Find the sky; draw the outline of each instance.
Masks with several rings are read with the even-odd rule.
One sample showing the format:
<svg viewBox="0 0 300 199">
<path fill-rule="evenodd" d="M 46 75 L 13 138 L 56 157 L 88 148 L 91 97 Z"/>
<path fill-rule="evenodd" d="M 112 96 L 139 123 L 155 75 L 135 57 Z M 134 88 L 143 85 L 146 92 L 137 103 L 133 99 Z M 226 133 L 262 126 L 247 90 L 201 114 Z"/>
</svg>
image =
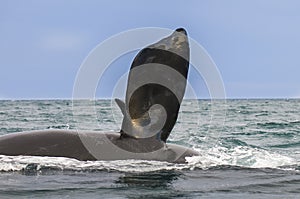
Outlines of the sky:
<svg viewBox="0 0 300 199">
<path fill-rule="evenodd" d="M 183 27 L 188 31 L 189 36 L 202 45 L 216 65 L 223 80 L 227 98 L 300 98 L 300 11 L 300 1 L 296 0 L 197 0 L 153 0 L 149 1 L 131 0 L 25 0 L 0 0 L 0 99 L 30 99 L 71 98 L 75 79 L 81 64 L 93 49 L 100 43 L 114 35 L 130 29 L 148 27 L 158 27 L 172 29 Z M 136 51 L 118 59 L 114 64 L 127 64 L 129 68 Z M 97 93 L 97 97 L 106 97 L 110 94 L 104 92 Z M 202 95 L 200 90 L 199 97 L 207 97 L 207 92 L 204 88 Z M 196 75 L 190 74 L 190 81 L 193 82 Z M 106 79 L 113 78 L 110 73 Z"/>
</svg>

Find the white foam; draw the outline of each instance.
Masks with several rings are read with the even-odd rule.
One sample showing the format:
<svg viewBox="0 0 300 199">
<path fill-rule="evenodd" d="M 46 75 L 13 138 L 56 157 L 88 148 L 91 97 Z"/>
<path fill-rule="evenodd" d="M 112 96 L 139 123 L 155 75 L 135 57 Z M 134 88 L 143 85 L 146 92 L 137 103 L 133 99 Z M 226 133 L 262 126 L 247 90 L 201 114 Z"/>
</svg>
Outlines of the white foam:
<svg viewBox="0 0 300 199">
<path fill-rule="evenodd" d="M 294 158 L 288 157 L 274 152 L 270 152 L 266 150 L 257 148 L 253 148 L 245 146 L 238 146 L 231 149 L 226 149 L 228 148 L 218 146 L 208 150 L 204 150 L 198 149 L 200 156 L 190 157 L 186 158 L 189 164 L 195 167 L 199 167 L 204 169 L 215 166 L 224 165 L 237 166 L 251 168 L 278 168 L 286 166 L 295 165 L 300 164 Z"/>
<path fill-rule="evenodd" d="M 164 170 L 180 170 L 188 167 L 188 164 L 175 164 L 164 162 L 156 161 L 134 160 L 127 160 L 105 161 L 80 161 L 73 159 L 61 157 L 49 157 L 27 156 L 8 156 L 0 155 L 0 171 L 20 171 L 26 169 L 27 166 L 31 164 L 37 164 L 36 170 L 39 171 L 43 168 L 49 168 L 61 170 L 87 171 L 98 170 L 105 170 L 109 171 L 112 170 L 124 172 L 146 172 Z"/>
<path fill-rule="evenodd" d="M 203 169 L 207 169 L 212 167 L 225 165 L 252 168 L 278 168 L 287 167 L 291 165 L 300 165 L 300 162 L 298 162 L 294 159 L 274 152 L 270 152 L 263 149 L 253 148 L 245 146 L 240 146 L 230 149 L 224 147 L 218 146 L 207 150 L 197 149 L 201 155 L 192 157 L 186 157 L 188 164 L 178 164 L 156 161 L 134 160 L 99 161 L 79 161 L 74 159 L 61 157 L 50 157 L 28 156 L 8 156 L 0 155 L 0 171 L 21 171 L 26 169 L 31 164 L 36 164 L 35 170 L 40 171 L 46 168 L 61 170 L 88 171 L 98 170 L 128 172 L 147 172 L 163 170 L 184 170 L 188 169 L 192 170 L 196 168 Z"/>
</svg>

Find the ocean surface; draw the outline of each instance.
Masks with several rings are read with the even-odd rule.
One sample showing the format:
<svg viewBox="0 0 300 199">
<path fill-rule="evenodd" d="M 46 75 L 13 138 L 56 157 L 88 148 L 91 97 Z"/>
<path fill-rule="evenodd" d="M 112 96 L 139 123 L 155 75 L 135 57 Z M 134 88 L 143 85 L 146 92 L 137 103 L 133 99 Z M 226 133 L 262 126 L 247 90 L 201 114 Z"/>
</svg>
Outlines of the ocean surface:
<svg viewBox="0 0 300 199">
<path fill-rule="evenodd" d="M 193 148 L 200 152 L 200 156 L 187 158 L 187 164 L 175 164 L 163 162 L 138 160 L 114 161 L 79 161 L 74 159 L 54 157 L 6 156 L 0 154 L 0 199 L 9 198 L 136 198 L 281 198 L 300 198 L 300 100 L 294 99 L 261 99 L 257 100 L 184 100 L 180 110 L 178 121 L 167 142 L 182 145 Z M 23 100 L 9 101 L 1 100 L 0 105 L 0 135 L 23 131 L 49 129 L 71 129 L 94 130 L 106 132 L 119 130 L 122 116 L 115 103 L 110 100 L 84 101 L 58 100 Z"/>
</svg>

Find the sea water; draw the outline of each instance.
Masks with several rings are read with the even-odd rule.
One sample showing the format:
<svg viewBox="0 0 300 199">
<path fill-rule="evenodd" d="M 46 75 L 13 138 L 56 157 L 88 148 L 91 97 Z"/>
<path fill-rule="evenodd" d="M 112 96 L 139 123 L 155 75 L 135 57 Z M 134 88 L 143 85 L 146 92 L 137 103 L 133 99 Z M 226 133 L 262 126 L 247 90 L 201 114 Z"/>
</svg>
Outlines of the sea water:
<svg viewBox="0 0 300 199">
<path fill-rule="evenodd" d="M 177 123 L 169 137 L 168 142 L 190 147 L 200 152 L 200 156 L 187 158 L 187 164 L 176 164 L 164 162 L 137 160 L 95 161 L 79 161 L 74 159 L 58 157 L 8 156 L 0 155 L 0 198 L 170 198 L 300 198 L 300 100 L 294 99 L 254 99 L 248 100 L 184 100 L 181 107 Z M 83 101 L 59 100 L 1 100 L 0 105 L 0 135 L 23 131 L 50 129 L 65 129 L 94 130 L 102 132 L 114 131 L 118 132 L 121 125 L 122 116 L 115 103 L 110 100 Z"/>
</svg>

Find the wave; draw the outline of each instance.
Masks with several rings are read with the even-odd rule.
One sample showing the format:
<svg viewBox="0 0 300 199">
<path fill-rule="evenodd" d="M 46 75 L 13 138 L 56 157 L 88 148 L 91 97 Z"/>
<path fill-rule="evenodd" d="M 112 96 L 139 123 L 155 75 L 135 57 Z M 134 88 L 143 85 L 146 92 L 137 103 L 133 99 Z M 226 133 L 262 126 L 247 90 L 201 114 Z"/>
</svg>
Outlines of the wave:
<svg viewBox="0 0 300 199">
<path fill-rule="evenodd" d="M 203 155 L 195 157 L 189 157 L 188 160 L 189 164 L 199 168 L 209 168 L 215 166 L 225 165 L 232 166 L 236 166 L 246 168 L 270 168 L 279 169 L 290 168 L 299 165 L 299 163 L 296 159 L 273 152 L 268 151 L 260 148 L 255 148 L 248 146 L 237 146 L 229 149 L 221 146 L 217 146 L 219 147 L 214 147 L 208 150 L 197 150 Z"/>
<path fill-rule="evenodd" d="M 271 122 L 257 123 L 257 126 L 269 129 L 280 129 L 290 127 L 299 127 L 300 123 L 300 121 L 298 120 L 294 121 L 290 121 L 286 122 L 282 121 L 278 122 L 273 122 L 273 121 Z"/>
<path fill-rule="evenodd" d="M 265 150 L 252 148 L 245 146 L 240 146 L 230 149 L 218 146 L 207 150 L 196 149 L 201 155 L 187 158 L 187 164 L 177 164 L 157 161 L 135 160 L 96 161 L 81 161 L 69 158 L 59 157 L 20 156 L 10 156 L 0 155 L 0 172 L 16 172 L 31 173 L 49 171 L 84 171 L 91 172 L 96 171 L 140 173 L 145 172 L 179 170 L 192 170 L 199 169 L 203 170 L 208 169 L 224 169 L 228 168 L 253 169 L 269 168 L 274 169 L 291 170 L 300 171 L 300 163 L 293 158 L 278 154 L 269 152 Z"/>
</svg>

